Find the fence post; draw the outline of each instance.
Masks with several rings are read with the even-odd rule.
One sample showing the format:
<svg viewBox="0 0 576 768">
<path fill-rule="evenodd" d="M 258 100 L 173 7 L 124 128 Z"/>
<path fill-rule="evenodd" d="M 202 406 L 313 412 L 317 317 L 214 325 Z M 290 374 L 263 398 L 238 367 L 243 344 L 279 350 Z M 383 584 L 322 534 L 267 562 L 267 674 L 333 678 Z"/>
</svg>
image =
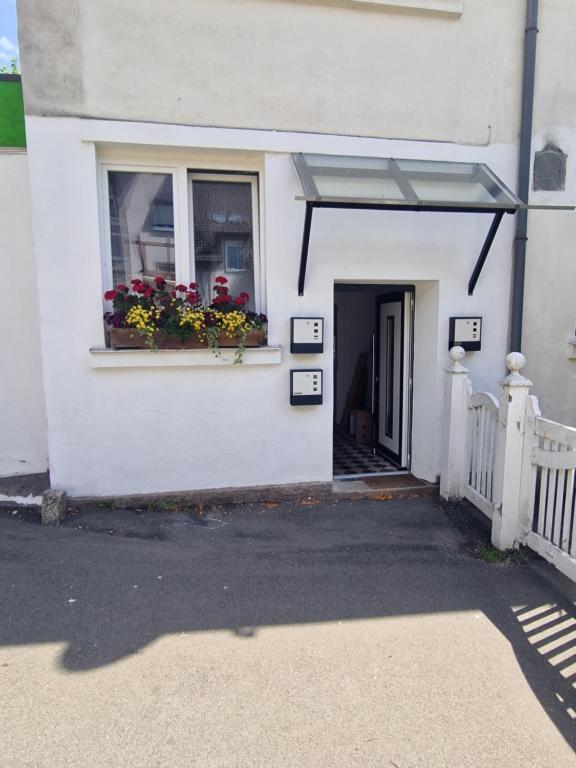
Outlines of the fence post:
<svg viewBox="0 0 576 768">
<path fill-rule="evenodd" d="M 532 460 L 532 450 L 536 447 L 538 438 L 535 433 L 536 421 L 541 415 L 537 398 L 530 395 L 527 399 L 524 433 L 523 462 L 521 484 L 518 539 L 524 544 L 528 534 L 532 529 L 534 513 L 535 494 L 537 474 L 537 466 Z"/>
<path fill-rule="evenodd" d="M 517 546 L 522 536 L 520 516 L 522 493 L 522 477 L 526 413 L 531 382 L 520 373 L 526 362 L 525 357 L 520 353 L 513 352 L 507 356 L 506 361 L 510 373 L 501 383 L 501 389 L 495 457 L 495 506 L 492 523 L 492 544 L 502 550 Z"/>
<path fill-rule="evenodd" d="M 452 359 L 452 365 L 446 368 L 443 420 L 442 443 L 442 458 L 440 482 L 440 495 L 447 500 L 458 500 L 462 498 L 462 491 L 464 484 L 466 469 L 468 412 L 469 383 L 468 378 L 468 370 L 460 362 L 465 356 L 465 350 L 459 346 L 450 348 L 450 355 Z"/>
</svg>

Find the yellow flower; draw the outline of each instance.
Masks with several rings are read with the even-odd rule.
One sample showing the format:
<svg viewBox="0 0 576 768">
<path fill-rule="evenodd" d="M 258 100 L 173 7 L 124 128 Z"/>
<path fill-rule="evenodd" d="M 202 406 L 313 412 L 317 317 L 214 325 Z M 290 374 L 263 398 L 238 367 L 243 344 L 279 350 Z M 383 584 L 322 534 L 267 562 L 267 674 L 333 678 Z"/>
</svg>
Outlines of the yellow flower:
<svg viewBox="0 0 576 768">
<path fill-rule="evenodd" d="M 147 310 L 140 306 L 134 306 L 129 309 L 126 316 L 126 322 L 128 326 L 134 327 L 147 335 L 152 335 L 156 329 L 152 321 L 154 313 L 154 310 Z"/>
<path fill-rule="evenodd" d="M 178 308 L 179 322 L 180 327 L 191 327 L 198 334 L 205 326 L 204 311 L 195 310 L 188 307 Z"/>
</svg>

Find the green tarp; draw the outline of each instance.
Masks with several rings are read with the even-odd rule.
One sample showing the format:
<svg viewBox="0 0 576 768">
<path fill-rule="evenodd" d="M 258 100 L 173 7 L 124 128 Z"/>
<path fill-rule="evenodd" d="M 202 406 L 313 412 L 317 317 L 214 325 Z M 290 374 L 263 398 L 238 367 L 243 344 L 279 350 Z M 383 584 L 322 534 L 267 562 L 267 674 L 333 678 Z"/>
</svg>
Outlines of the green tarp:
<svg viewBox="0 0 576 768">
<path fill-rule="evenodd" d="M 15 76 L 0 75 L 0 147 L 25 147 L 26 143 L 22 89 L 20 78 Z"/>
</svg>

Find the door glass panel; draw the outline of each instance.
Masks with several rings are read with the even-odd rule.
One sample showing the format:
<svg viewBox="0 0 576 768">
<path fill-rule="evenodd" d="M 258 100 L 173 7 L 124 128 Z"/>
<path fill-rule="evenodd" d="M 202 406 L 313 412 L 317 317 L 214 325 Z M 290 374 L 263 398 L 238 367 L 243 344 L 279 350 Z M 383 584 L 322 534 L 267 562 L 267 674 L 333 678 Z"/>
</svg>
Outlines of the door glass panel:
<svg viewBox="0 0 576 768">
<path fill-rule="evenodd" d="M 155 276 L 162 275 L 169 284 L 175 284 L 174 220 L 172 174 L 115 171 L 108 171 L 110 226 L 113 284 L 129 284 L 131 280 L 138 278 L 151 283 Z"/>
<path fill-rule="evenodd" d="M 195 280 L 205 302 L 209 303 L 213 297 L 212 290 L 216 276 L 226 276 L 229 293 L 236 297 L 244 291 L 251 297 L 245 308 L 255 312 L 254 289 L 254 244 L 252 198 L 252 185 L 247 182 L 233 182 L 192 180 L 192 204 Z"/>
<path fill-rule="evenodd" d="M 379 334 L 380 340 L 379 359 L 379 395 L 378 418 L 378 443 L 397 461 L 401 461 L 402 443 L 402 423 L 401 419 L 403 395 L 402 386 L 402 342 L 403 324 L 402 319 L 403 305 L 401 301 L 391 300 L 382 300 L 379 306 Z"/>
<path fill-rule="evenodd" d="M 395 330 L 394 323 L 395 319 L 393 315 L 387 315 L 386 320 L 386 379 L 385 383 L 386 389 L 385 416 L 385 430 L 387 437 L 393 438 L 394 422 L 394 380 L 395 372 L 394 368 L 395 354 Z"/>
</svg>

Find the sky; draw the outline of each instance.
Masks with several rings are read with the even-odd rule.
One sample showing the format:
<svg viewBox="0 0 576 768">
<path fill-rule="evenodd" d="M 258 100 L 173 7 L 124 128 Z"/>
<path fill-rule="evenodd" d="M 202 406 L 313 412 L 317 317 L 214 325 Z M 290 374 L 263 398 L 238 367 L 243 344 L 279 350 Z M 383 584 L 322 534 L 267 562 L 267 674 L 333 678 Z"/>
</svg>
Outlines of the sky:
<svg viewBox="0 0 576 768">
<path fill-rule="evenodd" d="M 0 67 L 9 64 L 12 58 L 18 58 L 17 22 L 16 19 L 16 4 L 15 0 L 0 0 Z"/>
</svg>

